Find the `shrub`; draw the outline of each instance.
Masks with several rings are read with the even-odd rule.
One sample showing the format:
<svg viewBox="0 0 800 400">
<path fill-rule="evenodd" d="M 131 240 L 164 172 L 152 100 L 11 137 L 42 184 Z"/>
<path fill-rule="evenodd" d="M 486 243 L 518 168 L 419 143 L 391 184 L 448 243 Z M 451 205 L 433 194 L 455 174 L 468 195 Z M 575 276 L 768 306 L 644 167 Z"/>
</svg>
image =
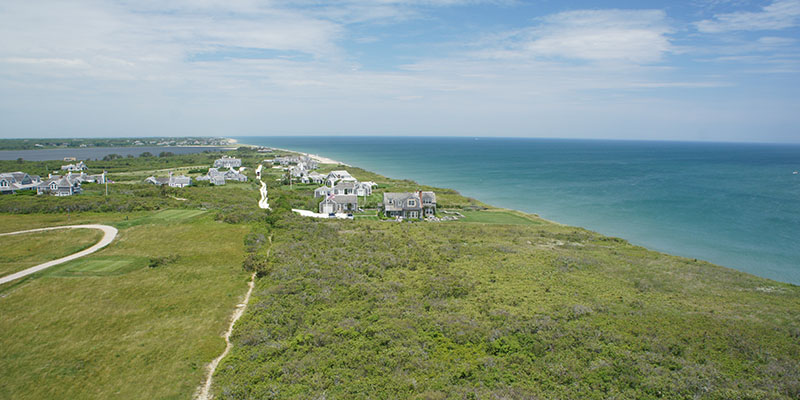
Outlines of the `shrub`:
<svg viewBox="0 0 800 400">
<path fill-rule="evenodd" d="M 174 262 L 178 260 L 178 255 L 168 255 L 170 256 L 154 257 L 149 259 L 148 266 L 150 268 L 155 268 L 174 263 Z"/>
</svg>

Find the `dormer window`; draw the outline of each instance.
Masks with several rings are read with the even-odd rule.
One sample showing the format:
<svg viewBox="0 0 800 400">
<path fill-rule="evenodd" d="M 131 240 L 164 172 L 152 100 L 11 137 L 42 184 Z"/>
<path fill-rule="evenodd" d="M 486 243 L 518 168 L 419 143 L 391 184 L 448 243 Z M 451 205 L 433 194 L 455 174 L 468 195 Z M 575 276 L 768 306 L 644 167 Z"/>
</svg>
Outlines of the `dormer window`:
<svg viewBox="0 0 800 400">
<path fill-rule="evenodd" d="M 7 181 L 5 180 L 0 180 L 0 187 L 5 187 L 9 186 Z"/>
<path fill-rule="evenodd" d="M 415 200 L 408 200 L 408 206 L 411 207 L 415 207 L 417 203 L 416 202 Z"/>
</svg>

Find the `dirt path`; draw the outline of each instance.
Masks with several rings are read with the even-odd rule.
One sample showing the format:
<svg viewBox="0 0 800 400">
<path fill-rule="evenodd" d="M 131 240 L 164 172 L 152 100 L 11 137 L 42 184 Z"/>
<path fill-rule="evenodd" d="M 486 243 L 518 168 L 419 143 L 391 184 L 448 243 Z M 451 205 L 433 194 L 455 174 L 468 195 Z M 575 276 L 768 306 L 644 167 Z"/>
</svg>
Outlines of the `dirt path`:
<svg viewBox="0 0 800 400">
<path fill-rule="evenodd" d="M 227 355 L 232 347 L 230 340 L 230 336 L 237 320 L 242 316 L 248 305 L 251 294 L 253 290 L 256 274 L 254 271 L 248 284 L 248 290 L 242 303 L 238 304 L 231 317 L 231 321 L 228 328 L 223 336 L 226 343 L 223 353 L 216 358 L 208 365 L 206 378 L 204 384 L 198 388 L 194 398 L 197 400 L 211 400 L 213 397 L 210 392 L 213 381 L 213 375 L 222 359 Z M 271 246 L 272 236 L 267 237 Z M 268 256 L 272 248 L 268 249 L 267 256 Z"/>
<path fill-rule="evenodd" d="M 270 209 L 268 202 L 267 187 L 265 183 L 261 179 L 260 173 L 262 169 L 262 165 L 259 165 L 256 171 L 257 176 L 259 181 L 261 185 L 260 191 L 261 197 L 258 204 L 261 209 Z"/>
<path fill-rule="evenodd" d="M 97 229 L 102 230 L 104 234 L 100 241 L 88 248 L 78 252 L 59 259 L 43 263 L 16 273 L 9 275 L 0 278 L 0 285 L 26 276 L 56 265 L 58 265 L 87 255 L 96 252 L 109 244 L 114 240 L 118 233 L 117 229 L 108 225 L 90 224 L 85 225 L 73 225 L 34 229 L 22 231 L 0 234 L 0 236 L 12 235 L 60 229 Z"/>
</svg>

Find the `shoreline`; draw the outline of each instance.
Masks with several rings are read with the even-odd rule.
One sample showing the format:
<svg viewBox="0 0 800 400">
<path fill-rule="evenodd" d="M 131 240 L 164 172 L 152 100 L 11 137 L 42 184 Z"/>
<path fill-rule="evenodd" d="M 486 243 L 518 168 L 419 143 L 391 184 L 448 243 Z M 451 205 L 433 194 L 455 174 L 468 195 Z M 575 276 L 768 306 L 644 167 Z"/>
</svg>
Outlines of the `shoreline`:
<svg viewBox="0 0 800 400">
<path fill-rule="evenodd" d="M 244 143 L 239 143 L 238 140 L 226 137 L 226 139 L 230 140 L 234 143 L 244 147 L 268 147 L 272 149 L 277 150 L 299 154 L 309 157 L 314 160 L 320 163 L 325 164 L 330 164 L 341 165 L 351 167 L 349 164 L 336 160 L 323 156 L 316 154 L 307 153 L 300 151 L 269 146 L 263 146 Z"/>
<path fill-rule="evenodd" d="M 582 229 L 604 236 L 618 238 L 624 240 L 634 246 L 640 247 L 656 253 L 673 257 L 677 257 L 696 260 L 742 273 L 759 278 L 766 279 L 776 282 L 795 285 L 793 282 L 771 278 L 729 266 L 709 260 L 702 256 L 684 255 L 677 252 L 655 248 L 643 243 L 636 239 L 604 233 L 588 227 L 563 223 L 542 217 L 537 213 L 528 212 L 512 208 L 500 207 L 485 202 L 478 198 L 474 198 L 482 203 L 486 204 L 490 209 L 510 211 L 541 220 L 545 222 L 561 226 Z M 271 148 L 292 153 L 306 155 L 313 158 L 322 163 L 333 164 L 339 164 L 344 166 L 351 167 L 351 165 L 344 163 L 322 156 L 316 155 L 294 150 L 268 146 Z M 247 146 L 262 147 L 262 146 L 251 145 L 247 144 Z M 319 160 L 326 160 L 329 162 L 324 162 Z M 455 190 L 451 188 L 441 188 Z M 380 174 L 379 172 L 374 172 Z"/>
</svg>

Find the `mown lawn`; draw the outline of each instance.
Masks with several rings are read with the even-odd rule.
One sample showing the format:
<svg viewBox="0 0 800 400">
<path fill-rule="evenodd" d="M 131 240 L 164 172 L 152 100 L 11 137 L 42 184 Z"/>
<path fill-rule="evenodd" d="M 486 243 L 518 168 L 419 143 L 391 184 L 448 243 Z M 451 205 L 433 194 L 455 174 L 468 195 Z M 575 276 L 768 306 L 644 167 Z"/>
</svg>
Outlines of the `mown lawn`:
<svg viewBox="0 0 800 400">
<path fill-rule="evenodd" d="M 94 254 L 0 287 L 0 373 L 0 399 L 90 399 L 123 398 L 127 399 L 190 398 L 203 378 L 205 365 L 223 350 L 224 342 L 220 335 L 227 326 L 228 317 L 245 292 L 248 274 L 241 269 L 244 252 L 243 238 L 250 228 L 245 224 L 233 225 L 214 220 L 210 214 L 178 210 L 153 213 L 72 215 L 68 223 L 122 223 L 141 218 L 143 222 L 121 229 L 118 238 L 106 248 Z M 65 216 L 41 215 L 0 215 L 0 226 L 34 226 L 67 223 Z M 167 260 L 150 269 L 151 259 Z"/>
<path fill-rule="evenodd" d="M 78 252 L 91 246 L 99 241 L 103 235 L 101 231 L 92 229 L 65 229 L 49 231 L 36 232 L 14 235 L 0 236 L 0 277 L 23 270 L 45 262 L 53 260 Z"/>
<path fill-rule="evenodd" d="M 255 288 L 250 306 L 233 333 L 234 348 L 216 373 L 214 392 L 221 399 L 259 398 L 414 399 L 609 399 L 708 398 L 715 399 L 797 399 L 800 390 L 800 287 L 757 277 L 707 263 L 661 254 L 581 229 L 544 222 L 539 225 L 444 223 L 391 224 L 371 221 L 332 221 L 289 217 L 275 233 L 271 255 Z"/>
</svg>

